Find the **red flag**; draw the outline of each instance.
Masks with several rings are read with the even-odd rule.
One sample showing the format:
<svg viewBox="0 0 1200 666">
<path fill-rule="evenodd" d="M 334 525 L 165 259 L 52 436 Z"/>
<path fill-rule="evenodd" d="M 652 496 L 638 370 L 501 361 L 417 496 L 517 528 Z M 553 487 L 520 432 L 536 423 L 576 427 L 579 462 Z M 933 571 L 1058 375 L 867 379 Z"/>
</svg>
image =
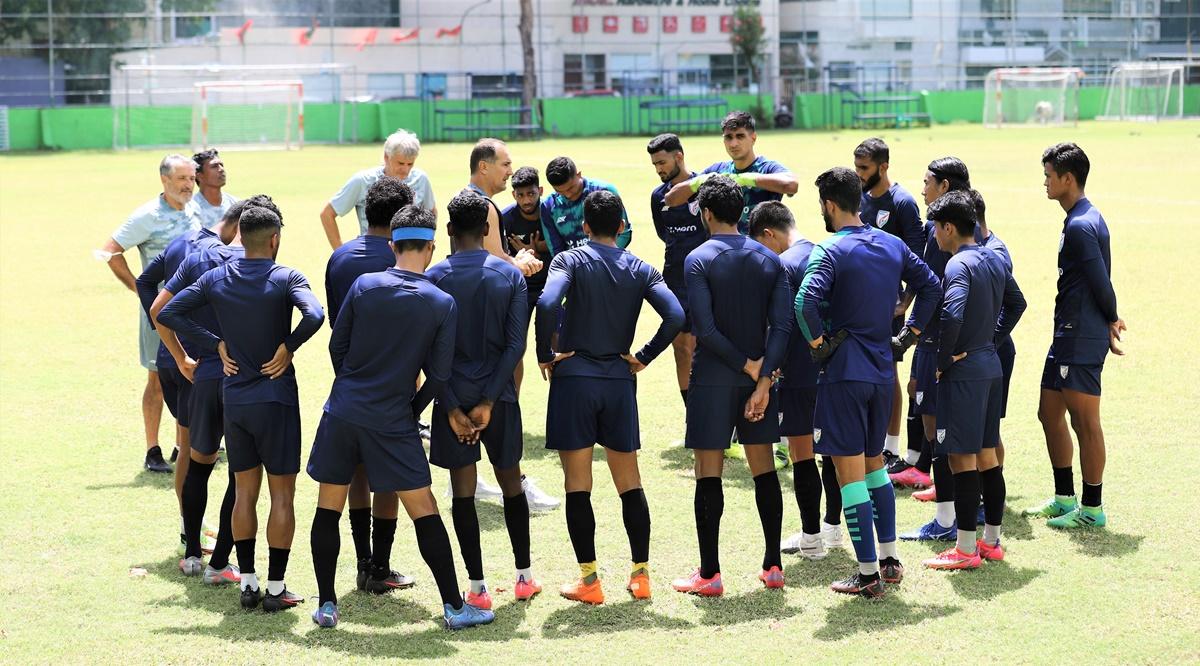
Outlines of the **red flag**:
<svg viewBox="0 0 1200 666">
<path fill-rule="evenodd" d="M 407 30 L 401 29 L 397 30 L 393 33 L 392 40 L 395 43 L 410 41 L 418 37 L 420 28 L 412 28 Z"/>
<path fill-rule="evenodd" d="M 315 19 L 313 19 L 311 27 L 306 29 L 299 29 L 296 34 L 297 42 L 302 46 L 306 46 L 310 44 L 317 28 L 319 26 L 319 22 Z"/>
<path fill-rule="evenodd" d="M 619 20 L 617 16 L 604 16 L 602 20 L 602 29 L 604 33 L 617 33 L 619 30 Z"/>
<path fill-rule="evenodd" d="M 648 32 L 648 23 L 649 25 L 648 17 L 642 16 L 635 16 L 633 19 L 633 33 L 644 33 Z"/>
<path fill-rule="evenodd" d="M 702 33 L 706 32 L 706 16 L 693 16 L 691 19 L 691 32 L 696 33 Z"/>
<path fill-rule="evenodd" d="M 378 28 L 371 28 L 364 33 L 355 47 L 357 51 L 363 51 L 367 45 L 371 45 L 375 43 L 378 33 Z"/>
<path fill-rule="evenodd" d="M 678 28 L 678 17 L 674 16 L 662 16 L 662 31 L 665 33 L 676 33 Z"/>
<path fill-rule="evenodd" d="M 588 32 L 588 16 L 572 16 L 572 33 L 584 33 Z"/>
<path fill-rule="evenodd" d="M 460 36 L 462 29 L 462 24 L 460 24 L 452 28 L 438 28 L 436 32 L 436 38 L 440 38 L 444 36 Z"/>
<path fill-rule="evenodd" d="M 235 33 L 238 39 L 239 43 L 244 44 L 244 39 L 246 34 L 251 27 L 253 23 L 253 19 L 248 19 L 242 26 L 235 31 Z"/>
</svg>

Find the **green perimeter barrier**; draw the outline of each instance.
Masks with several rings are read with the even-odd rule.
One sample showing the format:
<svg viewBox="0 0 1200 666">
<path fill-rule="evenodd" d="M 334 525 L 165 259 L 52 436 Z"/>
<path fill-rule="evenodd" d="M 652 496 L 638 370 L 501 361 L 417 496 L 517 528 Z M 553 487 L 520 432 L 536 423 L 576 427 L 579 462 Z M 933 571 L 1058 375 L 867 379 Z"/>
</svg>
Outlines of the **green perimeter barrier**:
<svg viewBox="0 0 1200 666">
<path fill-rule="evenodd" d="M 447 126 L 506 124 L 518 121 L 515 113 L 456 114 L 459 110 L 513 107 L 512 99 L 479 100 L 405 100 L 356 104 L 311 103 L 305 105 L 305 140 L 315 142 L 378 142 L 399 127 L 415 131 L 426 141 L 474 139 L 469 133 L 444 131 Z M 686 111 L 658 108 L 642 112 L 640 103 L 666 99 L 659 97 L 578 97 L 538 99 L 535 114 L 548 136 L 576 137 L 657 133 L 646 125 L 651 121 L 673 118 Z M 10 142 L 12 150 L 63 149 L 105 149 L 113 147 L 114 110 L 107 106 L 68 106 L 48 108 L 9 108 Z M 186 106 L 133 107 L 128 110 L 129 122 L 116 123 L 117 131 L 126 132 L 129 140 L 118 143 L 134 146 L 187 145 L 191 139 L 191 108 Z M 930 114 L 934 123 L 982 122 L 983 89 L 921 93 L 921 110 Z M 794 100 L 795 126 L 799 129 L 831 129 L 840 127 L 842 93 L 823 94 L 798 94 Z M 1092 120 L 1103 111 L 1104 87 L 1080 88 L 1079 119 Z M 727 109 L 752 109 L 761 104 L 764 113 L 773 113 L 774 101 L 771 95 L 729 94 L 717 96 L 727 101 Z M 1200 115 L 1200 85 L 1190 85 L 1184 89 L 1184 115 Z M 720 108 L 696 115 L 705 118 L 720 112 Z M 698 127 L 692 131 L 709 131 Z"/>
</svg>

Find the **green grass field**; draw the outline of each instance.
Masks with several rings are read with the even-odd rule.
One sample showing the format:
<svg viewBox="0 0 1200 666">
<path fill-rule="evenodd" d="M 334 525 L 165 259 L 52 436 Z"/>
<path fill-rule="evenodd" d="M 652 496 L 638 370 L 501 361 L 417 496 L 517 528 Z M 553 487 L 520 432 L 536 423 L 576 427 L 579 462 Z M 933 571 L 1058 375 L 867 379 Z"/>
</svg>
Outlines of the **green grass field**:
<svg viewBox="0 0 1200 666">
<path fill-rule="evenodd" d="M 533 517 L 533 566 L 547 592 L 527 605 L 511 602 L 511 554 L 499 504 L 480 504 L 484 558 L 497 603 L 495 624 L 457 634 L 442 630 L 436 589 L 402 517 L 392 566 L 418 576 L 418 587 L 381 598 L 353 592 L 354 560 L 345 519 L 339 574 L 343 623 L 336 631 L 317 630 L 308 617 L 316 598 L 292 613 L 242 613 L 233 589 L 208 589 L 176 570 L 177 507 L 169 477 L 142 473 L 140 396 L 145 374 L 136 361 L 135 300 L 91 255 L 133 209 L 157 193 L 157 152 L 33 154 L 0 157 L 0 474 L 0 589 L 7 611 L 0 615 L 0 662 L 223 662 L 445 659 L 469 663 L 659 662 L 696 657 L 747 662 L 894 660 L 1017 662 L 1179 662 L 1200 660 L 1200 584 L 1195 574 L 1197 391 L 1200 357 L 1189 341 L 1200 325 L 1193 295 L 1200 257 L 1193 244 L 1199 123 L 1083 124 L 1077 128 L 988 130 L 969 125 L 889 133 L 894 179 L 918 194 L 926 163 L 951 154 L 965 159 L 989 205 L 989 224 L 1010 246 L 1029 307 L 1015 334 L 1018 356 L 1005 431 L 1009 504 L 1005 527 L 1009 560 L 974 572 L 927 572 L 918 565 L 934 548 L 902 542 L 908 577 L 879 604 L 833 595 L 826 586 L 854 566 L 849 549 L 813 564 L 785 555 L 787 589 L 765 592 L 756 579 L 762 544 L 749 473 L 740 462 L 727 467 L 722 556 L 727 596 L 706 601 L 673 593 L 667 583 L 697 564 L 690 455 L 681 448 L 684 424 L 669 350 L 639 379 L 643 477 L 652 512 L 652 603 L 632 603 L 623 592 L 629 554 L 618 501 L 602 462 L 595 467 L 597 546 L 610 603 L 591 609 L 557 598 L 556 587 L 577 574 L 561 511 Z M 1043 358 L 1050 338 L 1061 208 L 1044 197 L 1039 157 L 1045 145 L 1073 139 L 1086 149 L 1093 164 L 1088 193 L 1108 219 L 1120 312 L 1129 326 L 1125 358 L 1110 357 L 1105 375 L 1107 531 L 1060 534 L 1013 511 L 1046 497 L 1053 487 L 1035 407 Z M 316 216 L 352 171 L 378 163 L 379 147 L 312 147 L 293 153 L 227 153 L 228 191 L 240 196 L 267 191 L 281 205 L 287 225 L 279 258 L 320 286 L 329 251 Z M 586 174 L 611 181 L 624 193 L 634 226 L 633 252 L 660 266 L 663 250 L 650 225 L 647 196 L 658 183 L 639 138 L 513 143 L 514 164 L 543 167 L 556 154 L 572 155 Z M 808 238 L 824 237 L 811 180 L 826 167 L 848 163 L 862 133 L 762 133 L 758 151 L 787 165 L 801 178 L 800 194 L 787 201 Z M 530 378 L 522 399 L 527 433 L 524 467 L 544 488 L 562 494 L 558 458 L 543 448 L 546 383 Z M 326 327 L 297 354 L 306 453 L 331 382 Z M 317 485 L 301 473 L 296 503 L 297 527 L 287 582 L 300 595 L 316 595 L 307 540 Z M 429 172 L 441 206 L 467 181 L 466 145 L 425 146 L 417 165 Z M 684 139 L 693 170 L 725 157 L 718 137 Z M 927 520 L 932 509 L 899 492 L 898 525 L 902 530 Z M 783 473 L 786 535 L 800 527 L 788 473 Z M 215 520 L 224 475 L 218 471 L 210 489 L 209 518 Z M 647 306 L 637 339 L 647 340 L 658 320 Z M 447 474 L 435 468 L 435 490 L 441 498 Z M 353 234 L 353 215 L 342 219 L 343 237 Z"/>
</svg>

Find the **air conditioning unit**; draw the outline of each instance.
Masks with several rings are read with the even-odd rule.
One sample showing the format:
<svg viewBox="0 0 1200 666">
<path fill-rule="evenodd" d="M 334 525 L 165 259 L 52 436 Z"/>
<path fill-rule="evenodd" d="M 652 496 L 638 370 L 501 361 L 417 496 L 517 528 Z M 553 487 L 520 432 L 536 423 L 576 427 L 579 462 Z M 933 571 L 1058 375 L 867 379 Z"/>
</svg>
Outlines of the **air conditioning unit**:
<svg viewBox="0 0 1200 666">
<path fill-rule="evenodd" d="M 1123 17 L 1134 17 L 1138 5 L 1137 0 L 1120 0 L 1117 6 L 1118 16 Z"/>
<path fill-rule="evenodd" d="M 1160 22 L 1156 20 L 1151 21 L 1143 21 L 1140 25 L 1140 40 L 1146 42 L 1156 42 L 1160 40 Z"/>
<path fill-rule="evenodd" d="M 1141 16 L 1147 18 L 1155 18 L 1159 17 L 1161 13 L 1159 0 L 1142 0 L 1141 5 Z"/>
</svg>

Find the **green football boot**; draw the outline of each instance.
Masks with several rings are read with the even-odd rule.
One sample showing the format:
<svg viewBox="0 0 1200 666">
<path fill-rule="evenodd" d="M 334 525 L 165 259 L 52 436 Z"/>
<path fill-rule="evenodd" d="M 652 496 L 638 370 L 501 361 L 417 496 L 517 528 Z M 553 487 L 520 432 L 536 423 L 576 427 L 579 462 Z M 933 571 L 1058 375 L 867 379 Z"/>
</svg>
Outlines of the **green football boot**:
<svg viewBox="0 0 1200 666">
<path fill-rule="evenodd" d="M 1076 497 L 1072 496 L 1066 496 L 1056 495 L 1042 504 L 1023 510 L 1021 514 L 1028 516 L 1052 519 L 1067 515 L 1073 511 L 1079 506 Z"/>
<path fill-rule="evenodd" d="M 1081 505 L 1071 512 L 1047 521 L 1047 526 L 1062 529 L 1072 529 L 1092 527 L 1106 527 L 1106 515 L 1101 507 L 1090 507 Z"/>
</svg>

